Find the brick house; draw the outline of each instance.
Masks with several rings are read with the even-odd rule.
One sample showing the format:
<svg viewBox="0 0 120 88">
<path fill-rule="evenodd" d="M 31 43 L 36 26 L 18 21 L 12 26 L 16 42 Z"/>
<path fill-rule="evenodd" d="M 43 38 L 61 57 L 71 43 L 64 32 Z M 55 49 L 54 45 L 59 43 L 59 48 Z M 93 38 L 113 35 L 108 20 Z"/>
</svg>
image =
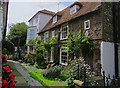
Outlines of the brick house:
<svg viewBox="0 0 120 88">
<path fill-rule="evenodd" d="M 58 34 L 58 42 L 54 50 L 51 46 L 51 52 L 46 52 L 51 54 L 44 54 L 47 55 L 47 58 L 50 61 L 56 61 L 63 65 L 67 65 L 68 63 L 68 58 L 69 58 L 67 46 L 66 40 L 68 39 L 71 32 L 75 32 L 77 35 L 80 30 L 84 30 L 84 32 L 86 36 L 90 36 L 92 38 L 93 42 L 98 43 L 98 49 L 95 50 L 93 54 L 94 55 L 88 55 L 91 53 L 86 53 L 86 55 L 84 55 L 87 63 L 91 65 L 92 67 L 96 68 L 97 65 L 96 64 L 99 59 L 100 61 L 100 56 L 99 52 L 100 50 L 99 48 L 100 44 L 99 44 L 102 39 L 102 32 L 101 15 L 101 4 L 98 2 L 88 2 L 90 3 L 84 2 L 76 2 L 71 5 L 63 10 L 55 14 L 53 17 L 45 27 L 39 32 L 39 36 L 41 36 L 44 41 L 46 41 Z M 45 57 L 46 59 L 46 56 L 44 56 Z"/>
<path fill-rule="evenodd" d="M 28 22 L 29 22 L 29 27 L 27 31 L 27 38 L 26 42 L 27 46 L 27 53 L 34 51 L 33 50 L 33 44 L 29 42 L 32 40 L 38 37 L 37 33 L 43 28 L 44 28 L 44 27 L 49 21 L 55 13 L 51 11 L 45 9 L 43 10 L 38 11 L 35 15 L 30 18 Z"/>
<path fill-rule="evenodd" d="M 118 10 L 119 10 L 119 3 L 103 2 L 76 2 L 71 5 L 63 10 L 55 14 L 45 27 L 38 33 L 41 38 L 42 38 L 44 42 L 48 41 L 49 39 L 57 35 L 58 37 L 56 46 L 53 49 L 51 46 L 51 51 L 49 52 L 44 51 L 44 59 L 46 59 L 51 62 L 56 61 L 63 65 L 67 65 L 70 58 L 68 54 L 67 44 L 66 41 L 71 33 L 71 32 L 75 32 L 77 35 L 79 31 L 82 30 L 84 31 L 84 35 L 89 36 L 90 36 L 93 43 L 97 45 L 93 53 L 90 53 L 86 51 L 83 56 L 86 61 L 93 69 L 95 71 L 99 73 L 101 72 L 101 67 L 102 65 L 102 70 L 105 70 L 106 71 L 106 75 L 108 74 L 117 76 L 119 75 L 120 77 L 120 67 L 119 63 L 120 61 L 120 57 L 119 50 L 120 52 L 119 36 L 120 38 L 119 32 L 119 28 L 120 28 L 118 24 L 120 21 L 120 19 L 118 19 L 120 14 Z M 116 11 L 118 12 L 114 12 L 114 10 Z"/>
</svg>

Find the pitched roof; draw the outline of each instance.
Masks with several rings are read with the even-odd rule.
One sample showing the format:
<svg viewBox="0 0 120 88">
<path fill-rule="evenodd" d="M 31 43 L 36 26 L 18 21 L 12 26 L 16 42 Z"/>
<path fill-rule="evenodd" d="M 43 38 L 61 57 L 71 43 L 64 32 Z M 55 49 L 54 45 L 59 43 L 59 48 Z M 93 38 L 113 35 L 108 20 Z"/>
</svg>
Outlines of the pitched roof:
<svg viewBox="0 0 120 88">
<path fill-rule="evenodd" d="M 55 15 L 55 12 L 50 11 L 45 9 L 38 11 L 33 17 L 28 20 L 28 22 L 33 18 L 39 13 L 42 13 L 47 14 L 52 16 Z"/>
<path fill-rule="evenodd" d="M 61 11 L 55 14 L 57 15 L 58 13 L 62 15 L 60 19 L 55 23 L 52 23 L 52 18 L 48 23 L 39 33 L 39 34 L 46 31 L 51 29 L 61 24 L 69 21 L 76 18 L 84 15 L 88 13 L 92 12 L 96 10 L 98 10 L 101 5 L 101 3 L 99 2 L 76 2 L 74 3 L 68 7 Z M 70 12 L 70 10 L 71 6 L 75 5 L 75 4 L 79 5 L 77 4 L 82 5 L 80 9 L 75 13 L 71 15 Z"/>
</svg>

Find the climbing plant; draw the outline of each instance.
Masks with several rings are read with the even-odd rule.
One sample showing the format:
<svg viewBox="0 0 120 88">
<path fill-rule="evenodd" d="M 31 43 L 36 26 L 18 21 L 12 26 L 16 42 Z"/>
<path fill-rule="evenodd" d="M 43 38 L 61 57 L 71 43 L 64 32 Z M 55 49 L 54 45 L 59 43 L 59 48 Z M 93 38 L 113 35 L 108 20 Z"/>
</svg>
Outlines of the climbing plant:
<svg viewBox="0 0 120 88">
<path fill-rule="evenodd" d="M 70 54 L 77 57 L 78 59 L 81 52 L 82 53 L 83 50 L 87 50 L 92 51 L 94 47 L 93 46 L 95 45 L 90 42 L 90 37 L 88 36 L 84 36 L 84 35 L 81 30 L 77 36 L 75 33 L 71 33 L 70 37 L 67 42 L 69 53 Z M 82 54 L 81 55 L 82 57 Z"/>
</svg>

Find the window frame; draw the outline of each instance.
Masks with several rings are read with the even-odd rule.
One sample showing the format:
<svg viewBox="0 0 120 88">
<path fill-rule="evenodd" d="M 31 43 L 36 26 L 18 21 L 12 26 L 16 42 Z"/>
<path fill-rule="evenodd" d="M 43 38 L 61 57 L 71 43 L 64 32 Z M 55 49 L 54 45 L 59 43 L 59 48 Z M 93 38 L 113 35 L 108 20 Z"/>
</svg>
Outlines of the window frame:
<svg viewBox="0 0 120 88">
<path fill-rule="evenodd" d="M 53 62 L 54 60 L 54 47 L 51 47 L 51 53 L 50 62 Z"/>
<path fill-rule="evenodd" d="M 49 37 L 49 32 L 48 31 L 44 33 L 44 42 L 47 42 Z M 47 35 L 47 36 L 46 37 L 46 35 Z"/>
<path fill-rule="evenodd" d="M 63 65 L 67 65 L 68 64 L 68 47 L 61 47 L 60 50 L 60 64 Z M 63 63 L 62 60 L 62 52 L 63 52 L 67 53 L 67 58 L 66 63 Z M 66 49 L 67 50 L 62 50 L 62 49 Z"/>
<path fill-rule="evenodd" d="M 70 8 L 70 13 L 71 15 L 77 12 L 80 8 L 80 6 L 79 5 L 75 5 Z M 74 10 L 74 11 L 73 12 L 73 10 Z"/>
<path fill-rule="evenodd" d="M 90 20 L 86 20 L 85 22 L 84 20 L 84 28 L 85 30 L 90 29 Z M 87 27 L 86 28 L 87 24 L 87 21 L 89 26 Z"/>
<path fill-rule="evenodd" d="M 51 35 L 52 38 L 55 37 L 55 30 L 52 31 L 52 37 Z"/>
<path fill-rule="evenodd" d="M 57 15 L 53 17 L 53 23 L 56 23 L 58 19 L 58 16 Z"/>
<path fill-rule="evenodd" d="M 63 40 L 68 38 L 68 25 L 62 25 L 60 30 L 61 30 L 60 36 L 60 40 Z M 66 33 L 67 31 L 66 37 L 63 38 L 63 28 L 67 28 L 67 30 Z"/>
</svg>

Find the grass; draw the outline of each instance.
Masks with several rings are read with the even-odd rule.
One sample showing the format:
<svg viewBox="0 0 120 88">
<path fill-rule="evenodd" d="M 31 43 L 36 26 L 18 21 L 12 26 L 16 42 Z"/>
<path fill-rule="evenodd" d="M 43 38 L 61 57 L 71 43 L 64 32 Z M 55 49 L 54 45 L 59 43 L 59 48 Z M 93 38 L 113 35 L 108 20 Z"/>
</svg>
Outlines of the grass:
<svg viewBox="0 0 120 88">
<path fill-rule="evenodd" d="M 28 71 L 31 77 L 38 81 L 46 88 L 60 87 L 61 88 L 67 88 L 67 82 L 66 81 L 62 81 L 54 80 L 43 77 L 43 75 L 42 75 L 45 70 L 46 69 L 37 69 L 36 67 L 26 64 L 22 63 L 21 65 Z"/>
<path fill-rule="evenodd" d="M 30 74 L 29 72 L 30 76 L 37 80 L 46 88 L 50 87 L 51 88 L 54 86 L 55 87 L 56 86 L 62 88 L 64 88 L 66 84 L 67 87 L 67 82 L 63 81 L 61 81 L 51 80 L 44 77 L 42 75 L 40 72 L 30 72 Z"/>
</svg>

